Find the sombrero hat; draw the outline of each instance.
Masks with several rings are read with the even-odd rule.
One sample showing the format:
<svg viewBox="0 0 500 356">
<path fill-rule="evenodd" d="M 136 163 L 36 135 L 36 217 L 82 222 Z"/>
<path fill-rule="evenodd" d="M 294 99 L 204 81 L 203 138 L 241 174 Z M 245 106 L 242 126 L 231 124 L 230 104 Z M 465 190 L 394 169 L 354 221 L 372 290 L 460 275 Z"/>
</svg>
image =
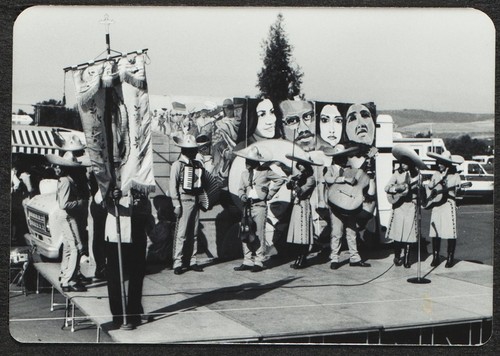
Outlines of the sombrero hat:
<svg viewBox="0 0 500 356">
<path fill-rule="evenodd" d="M 61 150 L 66 151 L 77 151 L 84 150 L 85 146 L 82 142 L 80 138 L 75 134 L 71 135 L 70 137 L 65 139 L 59 131 L 65 132 L 59 129 L 53 128 L 52 132 L 56 145 L 60 147 Z"/>
<path fill-rule="evenodd" d="M 459 162 L 456 164 L 460 164 L 464 162 L 465 161 L 464 157 L 463 157 L 459 155 L 451 155 L 451 159 L 456 162 Z"/>
<path fill-rule="evenodd" d="M 62 156 L 52 154 L 48 154 L 45 156 L 48 162 L 52 164 L 61 166 L 70 167 L 86 167 L 90 166 L 90 160 L 87 162 L 83 159 L 80 161 L 75 157 L 72 151 L 68 151 L 61 157 Z"/>
<path fill-rule="evenodd" d="M 392 151 L 393 156 L 399 161 L 401 162 L 401 160 L 405 157 L 409 159 L 415 166 L 421 169 L 429 169 L 427 166 L 413 149 L 401 144 L 397 144 L 393 146 Z"/>
<path fill-rule="evenodd" d="M 336 157 L 343 156 L 355 153 L 359 150 L 359 146 L 354 146 L 346 148 L 341 144 L 338 144 L 334 147 L 325 149 L 324 152 L 327 156 Z"/>
<path fill-rule="evenodd" d="M 247 159 L 261 162 L 272 161 L 273 157 L 273 156 L 272 152 L 262 147 L 258 147 L 253 145 L 238 151 L 234 152 L 234 154 L 240 157 Z"/>
<path fill-rule="evenodd" d="M 192 135 L 188 134 L 181 137 L 174 136 L 173 139 L 176 145 L 182 148 L 196 148 L 198 147 L 198 143 L 196 142 L 196 138 Z"/>
<path fill-rule="evenodd" d="M 464 158 L 458 155 L 452 155 L 449 151 L 445 151 L 441 154 L 433 153 L 434 152 L 427 153 L 428 156 L 435 159 L 440 163 L 447 165 L 460 164 L 464 162 Z"/>
<path fill-rule="evenodd" d="M 285 154 L 286 158 L 299 163 L 305 163 L 310 165 L 321 166 L 324 164 L 323 161 L 318 158 L 313 159 L 311 156 L 299 156 L 291 154 Z"/>
<path fill-rule="evenodd" d="M 83 166 L 88 167 L 92 166 L 91 165 L 90 155 L 89 157 L 89 155 L 85 153 L 85 154 L 81 156 L 76 158 L 78 162 L 80 162 Z"/>
<path fill-rule="evenodd" d="M 196 141 L 198 145 L 198 146 L 202 146 L 206 145 L 210 143 L 210 138 L 206 135 L 200 135 L 196 137 Z"/>
</svg>

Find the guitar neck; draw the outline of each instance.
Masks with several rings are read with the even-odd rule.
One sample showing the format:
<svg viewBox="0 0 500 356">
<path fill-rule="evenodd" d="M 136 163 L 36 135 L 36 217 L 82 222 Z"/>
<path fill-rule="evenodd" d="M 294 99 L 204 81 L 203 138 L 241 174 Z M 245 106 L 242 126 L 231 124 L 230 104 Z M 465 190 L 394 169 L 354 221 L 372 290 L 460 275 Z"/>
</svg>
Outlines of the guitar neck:
<svg viewBox="0 0 500 356">
<path fill-rule="evenodd" d="M 442 189 L 438 190 L 435 188 L 431 190 L 432 194 L 431 196 L 435 197 L 441 195 L 441 194 L 452 190 L 457 188 L 458 187 L 463 187 L 465 183 L 461 183 L 463 184 L 454 185 L 449 187 L 443 187 Z"/>
</svg>

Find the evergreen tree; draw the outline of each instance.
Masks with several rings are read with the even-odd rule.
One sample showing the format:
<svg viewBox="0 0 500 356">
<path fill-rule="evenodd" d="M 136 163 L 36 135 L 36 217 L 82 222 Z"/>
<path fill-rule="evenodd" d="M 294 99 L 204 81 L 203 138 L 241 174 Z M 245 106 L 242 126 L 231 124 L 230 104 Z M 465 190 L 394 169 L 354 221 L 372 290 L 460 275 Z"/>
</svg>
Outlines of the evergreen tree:
<svg viewBox="0 0 500 356">
<path fill-rule="evenodd" d="M 50 126 L 68 128 L 82 131 L 82 127 L 78 111 L 74 108 L 66 108 L 61 102 L 51 99 L 50 100 L 44 101 L 35 105 L 35 110 L 38 110 L 39 126 Z"/>
<path fill-rule="evenodd" d="M 461 155 L 465 159 L 470 160 L 472 156 L 477 155 L 481 155 L 488 154 L 488 144 L 486 140 L 472 138 L 467 134 L 456 138 L 445 138 L 444 141 L 447 148 L 452 154 L 456 154 Z"/>
<path fill-rule="evenodd" d="M 263 50 L 263 67 L 258 74 L 258 81 L 257 86 L 260 90 L 260 96 L 269 98 L 273 102 L 277 103 L 286 99 L 292 99 L 296 96 L 301 94 L 301 86 L 303 73 L 298 65 L 293 66 L 292 59 L 292 53 L 293 47 L 289 44 L 287 35 L 284 30 L 283 23 L 284 19 L 282 14 L 278 14 L 276 22 L 270 27 L 269 34 L 269 38 L 263 42 L 262 46 Z"/>
</svg>

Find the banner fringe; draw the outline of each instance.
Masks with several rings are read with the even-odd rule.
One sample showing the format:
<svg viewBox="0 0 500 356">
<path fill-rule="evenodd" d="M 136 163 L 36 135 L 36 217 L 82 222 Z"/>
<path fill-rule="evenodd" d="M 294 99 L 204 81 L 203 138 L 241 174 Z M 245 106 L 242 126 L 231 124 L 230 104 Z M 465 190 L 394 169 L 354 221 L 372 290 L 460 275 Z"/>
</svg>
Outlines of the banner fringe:
<svg viewBox="0 0 500 356">
<path fill-rule="evenodd" d="M 80 106 L 86 105 L 89 101 L 93 99 L 99 90 L 99 85 L 94 85 L 96 86 L 90 87 L 86 91 L 77 93 L 77 101 Z"/>
<path fill-rule="evenodd" d="M 104 88 L 111 88 L 119 85 L 120 83 L 121 85 L 121 81 L 119 76 L 111 76 L 113 77 L 101 78 L 101 87 Z"/>
<path fill-rule="evenodd" d="M 135 181 L 133 181 L 129 184 L 131 185 L 130 189 L 133 189 L 138 191 L 143 194 L 148 194 L 156 191 L 156 186 L 154 185 L 146 185 L 139 183 Z"/>
<path fill-rule="evenodd" d="M 143 78 L 137 78 L 127 73 L 125 73 L 121 76 L 123 81 L 139 89 L 146 90 L 147 90 L 147 81 Z"/>
</svg>

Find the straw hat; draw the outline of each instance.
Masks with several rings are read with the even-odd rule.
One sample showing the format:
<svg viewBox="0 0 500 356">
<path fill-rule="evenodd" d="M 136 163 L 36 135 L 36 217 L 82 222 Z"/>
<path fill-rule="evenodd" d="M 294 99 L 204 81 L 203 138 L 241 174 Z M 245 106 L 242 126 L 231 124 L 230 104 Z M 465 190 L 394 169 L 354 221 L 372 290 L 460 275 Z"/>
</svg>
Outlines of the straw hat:
<svg viewBox="0 0 500 356">
<path fill-rule="evenodd" d="M 210 143 L 210 138 L 206 135 L 200 135 L 196 137 L 196 141 L 198 146 L 202 146 L 206 145 Z"/>
<path fill-rule="evenodd" d="M 441 154 L 439 154 L 431 152 L 427 154 L 430 157 L 436 159 L 437 162 L 440 163 L 447 165 L 460 164 L 464 162 L 464 158 L 462 156 L 456 155 L 451 155 L 450 151 L 445 151 Z"/>
<path fill-rule="evenodd" d="M 195 137 L 192 135 L 188 134 L 181 137 L 174 136 L 173 139 L 176 145 L 182 148 L 197 148 L 198 146 L 198 142 L 197 144 Z"/>
<path fill-rule="evenodd" d="M 285 154 L 285 156 L 286 158 L 299 163 L 303 163 L 311 165 L 320 166 L 321 166 L 325 163 L 323 161 L 318 158 L 314 159 L 310 156 L 309 155 L 305 157 L 303 156 L 295 156 L 291 154 Z"/>
<path fill-rule="evenodd" d="M 65 139 L 61 134 L 58 129 L 52 128 L 52 132 L 56 145 L 60 147 L 61 150 L 66 151 L 77 151 L 84 150 L 85 146 L 82 142 L 80 138 L 75 134 L 71 135 L 69 139 Z"/>
<path fill-rule="evenodd" d="M 346 148 L 341 144 L 337 144 L 335 147 L 331 148 L 327 148 L 324 152 L 327 156 L 336 157 L 347 155 L 349 155 L 355 153 L 359 150 L 359 146 L 354 146 Z"/>
<path fill-rule="evenodd" d="M 412 161 L 415 166 L 421 169 L 429 169 L 426 164 L 425 164 L 414 150 L 404 145 L 400 144 L 396 144 L 392 149 L 392 153 L 393 155 L 397 160 L 401 162 L 404 157 L 408 158 L 411 162 Z"/>
<path fill-rule="evenodd" d="M 89 155 L 85 153 L 85 154 L 81 156 L 76 158 L 78 162 L 82 164 L 82 165 L 86 167 L 90 167 L 91 166 L 91 162 L 90 157 Z"/>
<path fill-rule="evenodd" d="M 243 158 L 256 161 L 262 162 L 271 161 L 273 158 L 272 152 L 262 147 L 258 147 L 253 145 L 238 151 L 234 152 L 234 154 Z"/>
<path fill-rule="evenodd" d="M 90 161 L 87 162 L 84 160 L 79 161 L 74 155 L 72 151 L 67 151 L 62 157 L 57 155 L 52 154 L 48 154 L 45 156 L 48 162 L 52 164 L 61 166 L 70 167 L 86 167 L 90 166 Z"/>
</svg>

